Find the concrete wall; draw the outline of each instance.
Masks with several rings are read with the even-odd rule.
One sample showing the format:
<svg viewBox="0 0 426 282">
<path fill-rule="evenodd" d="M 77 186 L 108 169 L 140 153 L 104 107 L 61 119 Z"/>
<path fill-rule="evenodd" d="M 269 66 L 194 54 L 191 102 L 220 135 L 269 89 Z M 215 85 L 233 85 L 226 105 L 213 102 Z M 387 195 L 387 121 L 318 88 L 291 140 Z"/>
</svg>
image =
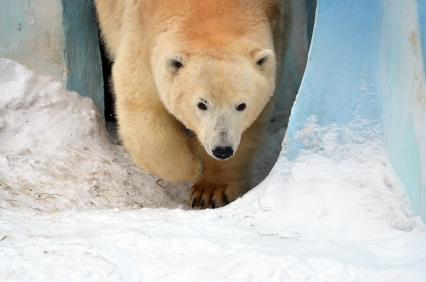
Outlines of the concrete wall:
<svg viewBox="0 0 426 282">
<path fill-rule="evenodd" d="M 287 154 L 288 158 L 294 158 L 303 147 L 295 138 L 296 132 L 303 128 L 306 121 L 313 115 L 317 116 L 319 125 L 327 125 L 332 123 L 345 124 L 356 118 L 363 118 L 371 120 L 378 120 L 380 116 L 380 109 L 378 105 L 378 98 L 373 94 L 377 85 L 373 82 L 377 81 L 375 68 L 377 64 L 379 51 L 377 47 L 380 41 L 378 37 L 380 25 L 380 17 L 380 6 L 377 1 L 371 1 L 367 0 L 337 4 L 338 1 L 320 1 L 317 6 L 316 18 L 308 63 L 301 86 L 292 111 L 286 137 Z M 370 85 L 368 91 L 359 91 L 362 85 Z"/>
<path fill-rule="evenodd" d="M 12 59 L 24 64 L 41 74 L 52 76 L 62 81 L 67 88 L 93 98 L 100 111 L 103 112 L 103 82 L 101 68 L 98 38 L 96 28 L 96 17 L 92 0 L 81 0 L 77 1 L 65 0 L 0 0 L 0 56 Z"/>
<path fill-rule="evenodd" d="M 251 180 L 251 185 L 255 186 L 267 176 L 274 165 L 280 153 L 281 145 L 288 123 L 291 110 L 302 80 L 305 69 L 308 56 L 309 47 L 314 21 L 316 0 L 282 0 L 283 14 L 283 28 L 281 40 L 278 44 L 282 49 L 279 58 L 282 58 L 279 71 L 279 76 L 280 80 L 277 84 L 275 106 L 273 114 L 272 121 L 269 125 L 266 141 L 261 150 L 262 153 L 258 155 L 254 163 Z"/>
<path fill-rule="evenodd" d="M 277 98 L 275 110 L 275 118 L 277 122 L 272 131 L 285 130 L 291 110 L 302 80 L 306 65 L 314 20 L 316 0 L 284 0 L 283 6 L 284 10 L 283 55 L 281 67 L 281 73 L 280 82 L 278 83 L 276 92 Z"/>
<path fill-rule="evenodd" d="M 350 1 L 330 0 L 318 0 L 316 21 L 307 68 L 290 119 L 285 142 L 285 155 L 291 159 L 298 155 L 303 146 L 296 138 L 297 131 L 302 129 L 310 116 L 315 114 L 320 125 L 338 124 L 344 125 L 358 119 L 365 119 L 378 126 L 382 129 L 385 146 L 394 169 L 405 186 L 416 212 L 426 218 L 426 96 L 424 64 L 425 36 L 425 9 L 426 5 L 424 0 L 380 0 L 375 1 L 367 0 Z"/>
<path fill-rule="evenodd" d="M 426 26 L 425 18 L 421 19 L 420 15 L 425 13 L 425 1 L 415 1 L 387 0 L 383 5 L 383 14 L 379 61 L 378 70 L 379 75 L 378 79 L 383 111 L 382 120 L 385 136 L 385 142 L 389 157 L 396 171 L 405 185 L 415 208 L 426 218 L 426 88 L 424 62 L 425 58 L 422 47 L 422 42 L 425 43 L 426 34 L 424 33 Z"/>
<path fill-rule="evenodd" d="M 63 10 L 63 27 L 65 35 L 65 43 L 66 47 L 65 56 L 68 69 L 67 83 L 66 85 L 68 89 L 76 91 L 82 95 L 91 97 L 95 102 L 100 112 L 103 113 L 104 109 L 104 87 L 102 73 L 102 67 L 100 53 L 99 42 L 97 34 L 97 26 L 96 13 L 93 0 L 77 0 L 79 1 L 62 0 Z"/>
<path fill-rule="evenodd" d="M 62 5 L 60 1 L 52 0 L 0 0 L 0 56 L 17 60 L 22 63 L 42 74 L 52 76 L 65 82 L 67 77 L 67 67 L 65 63 L 65 39 L 62 24 Z"/>
</svg>

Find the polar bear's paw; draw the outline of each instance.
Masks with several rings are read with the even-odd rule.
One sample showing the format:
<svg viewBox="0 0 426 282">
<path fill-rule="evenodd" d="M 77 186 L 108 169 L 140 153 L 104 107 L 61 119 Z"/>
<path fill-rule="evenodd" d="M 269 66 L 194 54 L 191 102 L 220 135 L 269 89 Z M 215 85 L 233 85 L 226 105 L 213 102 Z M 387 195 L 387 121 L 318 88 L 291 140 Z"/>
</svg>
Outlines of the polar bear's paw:
<svg viewBox="0 0 426 282">
<path fill-rule="evenodd" d="M 192 191 L 190 199 L 190 206 L 195 209 L 218 208 L 226 205 L 237 198 L 235 191 L 236 189 L 231 185 L 221 185 L 215 184 L 199 183 L 201 184 L 196 184 L 192 187 Z"/>
</svg>

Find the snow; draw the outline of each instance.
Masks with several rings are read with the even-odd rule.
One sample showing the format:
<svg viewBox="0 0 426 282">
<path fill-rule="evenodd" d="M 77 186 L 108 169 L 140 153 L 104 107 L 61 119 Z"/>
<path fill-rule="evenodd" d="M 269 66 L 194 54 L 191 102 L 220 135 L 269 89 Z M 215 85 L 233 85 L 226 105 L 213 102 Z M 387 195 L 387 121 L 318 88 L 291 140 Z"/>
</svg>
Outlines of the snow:
<svg viewBox="0 0 426 282">
<path fill-rule="evenodd" d="M 58 82 L 39 76 L 14 61 L 0 59 L 0 281 L 299 281 L 426 281 L 426 228 L 420 218 L 413 215 L 403 187 L 389 164 L 381 139 L 381 129 L 367 121 L 359 120 L 345 126 L 320 127 L 313 116 L 297 136 L 307 147 L 295 160 L 288 161 L 283 151 L 270 175 L 259 185 L 242 198 L 224 208 L 213 210 L 192 211 L 184 209 L 188 188 L 156 184 L 156 179 L 138 170 L 121 147 L 110 142 L 92 102 L 88 99 L 64 90 Z"/>
<path fill-rule="evenodd" d="M 167 188 L 167 184 L 156 184 L 157 179 L 142 172 L 134 166 L 121 147 L 114 145 L 110 142 L 92 100 L 64 90 L 59 82 L 46 77 L 40 77 L 26 68 L 11 61 L 3 59 L 0 64 L 0 129 L 0 195 L 2 208 L 27 208 L 32 210 L 51 211 L 70 209 L 109 208 L 115 207 L 122 208 L 160 207 L 165 203 L 170 207 L 179 207 L 186 203 L 189 191 L 185 187 Z"/>
</svg>

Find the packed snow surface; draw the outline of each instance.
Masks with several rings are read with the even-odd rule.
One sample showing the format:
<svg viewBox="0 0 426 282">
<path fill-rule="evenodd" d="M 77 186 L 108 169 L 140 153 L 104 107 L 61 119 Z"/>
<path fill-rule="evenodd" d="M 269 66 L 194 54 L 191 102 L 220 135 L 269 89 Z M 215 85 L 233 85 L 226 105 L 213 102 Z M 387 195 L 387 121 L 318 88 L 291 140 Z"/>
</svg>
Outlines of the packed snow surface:
<svg viewBox="0 0 426 282">
<path fill-rule="evenodd" d="M 59 83 L 48 78 L 38 76 L 26 68 L 10 60 L 0 59 L 0 281 L 303 281 L 426 281 L 426 229 L 421 220 L 412 214 L 402 186 L 389 164 L 382 145 L 380 128 L 365 121 L 357 121 L 343 127 L 333 126 L 319 127 L 314 116 L 297 136 L 307 147 L 294 161 L 287 160 L 284 151 L 266 180 L 243 197 L 225 208 L 199 211 L 184 210 L 188 188 L 157 184 L 157 180 L 136 168 L 121 147 L 111 143 L 91 101 L 63 89 Z"/>
</svg>

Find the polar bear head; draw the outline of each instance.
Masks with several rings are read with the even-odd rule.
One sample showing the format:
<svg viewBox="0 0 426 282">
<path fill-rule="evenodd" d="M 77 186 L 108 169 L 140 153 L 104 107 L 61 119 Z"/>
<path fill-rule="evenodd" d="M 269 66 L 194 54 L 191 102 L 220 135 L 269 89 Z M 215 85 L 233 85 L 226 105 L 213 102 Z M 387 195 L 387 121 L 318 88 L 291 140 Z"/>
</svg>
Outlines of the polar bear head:
<svg viewBox="0 0 426 282">
<path fill-rule="evenodd" d="M 267 20 L 257 21 L 255 26 L 248 23 L 236 24 L 232 18 L 217 15 L 209 20 L 196 19 L 186 23 L 186 27 L 179 26 L 162 31 L 156 38 L 151 54 L 151 66 L 153 78 L 160 98 L 167 110 L 186 127 L 195 133 L 208 154 L 219 160 L 225 160 L 231 157 L 237 151 L 243 132 L 254 123 L 267 104 L 273 94 L 275 86 L 276 62 L 271 32 Z"/>
</svg>

